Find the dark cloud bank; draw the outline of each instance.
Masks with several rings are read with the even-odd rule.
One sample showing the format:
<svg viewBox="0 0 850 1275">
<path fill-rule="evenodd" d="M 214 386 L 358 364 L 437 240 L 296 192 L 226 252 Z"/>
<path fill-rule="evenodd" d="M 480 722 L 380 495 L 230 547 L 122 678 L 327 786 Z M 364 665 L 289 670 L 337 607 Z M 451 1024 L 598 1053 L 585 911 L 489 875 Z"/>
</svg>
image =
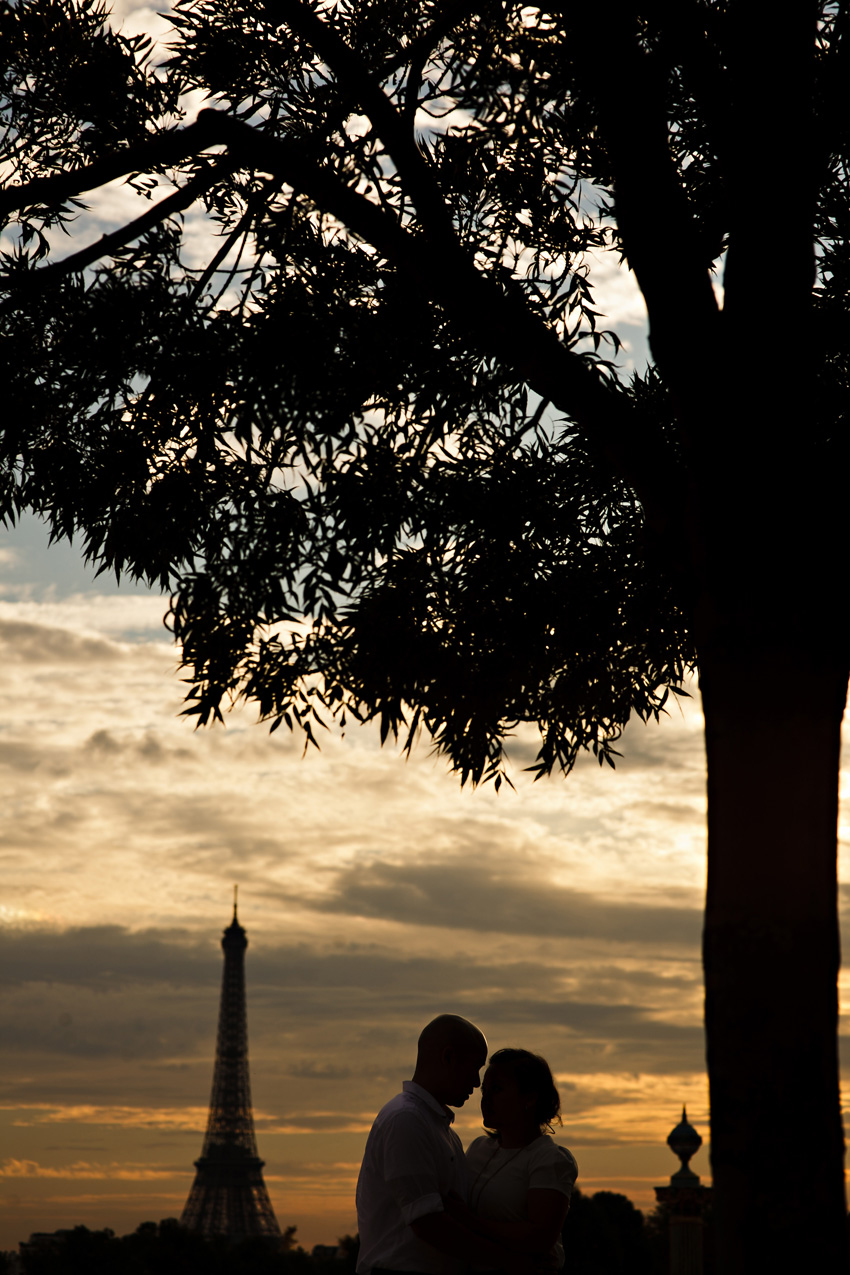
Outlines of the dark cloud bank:
<svg viewBox="0 0 850 1275">
<path fill-rule="evenodd" d="M 614 942 L 681 945 L 698 951 L 702 921 L 702 911 L 694 906 L 692 893 L 682 891 L 679 906 L 642 901 L 617 902 L 539 880 L 518 881 L 515 868 L 505 876 L 478 865 L 450 862 L 433 864 L 373 862 L 355 865 L 339 874 L 329 895 L 309 900 L 318 909 L 410 924 L 441 926 L 456 929 L 542 937 L 603 939 Z"/>
<path fill-rule="evenodd" d="M 653 1057 L 662 1068 L 701 1064 L 702 1034 L 689 1013 L 669 1021 L 669 1004 L 691 999 L 700 971 L 680 965 L 669 975 L 597 962 L 567 971 L 541 960 L 503 961 L 498 954 L 460 961 L 451 951 L 443 957 L 406 956 L 389 948 L 351 945 L 320 953 L 304 945 L 249 948 L 247 967 L 252 1048 L 258 1063 L 312 1086 L 345 1086 L 354 1075 L 362 1083 L 407 1067 L 418 1027 L 446 1007 L 482 1021 L 497 1043 L 567 1039 L 572 1067 L 598 1066 L 601 1049 L 608 1051 L 610 1065 L 649 1065 Z M 61 1083 L 77 1092 L 87 1064 L 105 1065 L 113 1058 L 143 1069 L 202 1069 L 211 1063 L 221 964 L 215 944 L 175 932 L 129 932 L 117 926 L 93 926 L 61 931 L 29 930 L 7 933 L 0 944 L 2 1033 L 8 1056 L 27 1061 L 32 1072 L 71 1069 Z"/>
</svg>

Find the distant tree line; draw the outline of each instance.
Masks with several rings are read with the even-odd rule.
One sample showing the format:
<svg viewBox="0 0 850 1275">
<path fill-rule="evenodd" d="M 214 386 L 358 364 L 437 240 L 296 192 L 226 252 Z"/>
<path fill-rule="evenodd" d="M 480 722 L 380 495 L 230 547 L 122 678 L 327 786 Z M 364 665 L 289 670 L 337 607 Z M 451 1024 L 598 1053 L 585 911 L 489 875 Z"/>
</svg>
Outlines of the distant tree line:
<svg viewBox="0 0 850 1275">
<path fill-rule="evenodd" d="M 565 1259 L 564 1275 L 669 1275 L 669 1233 L 670 1213 L 667 1205 L 659 1205 L 647 1217 L 623 1194 L 606 1191 L 586 1195 L 575 1188 L 563 1232 Z M 711 1217 L 709 1212 L 705 1217 L 703 1275 L 715 1275 Z"/>
<path fill-rule="evenodd" d="M 355 1237 L 342 1236 L 333 1259 L 316 1259 L 295 1242 L 295 1226 L 285 1228 L 281 1243 L 272 1246 L 266 1239 L 247 1239 L 236 1244 L 224 1238 L 207 1238 L 187 1230 L 175 1219 L 165 1219 L 160 1222 L 144 1222 L 131 1234 L 119 1238 L 111 1229 L 93 1231 L 82 1225 L 38 1243 L 23 1245 L 21 1255 L 6 1253 L 0 1255 L 0 1275 L 87 1275 L 353 1275 L 359 1243 Z"/>
<path fill-rule="evenodd" d="M 341 1236 L 336 1249 L 324 1247 L 308 1252 L 295 1242 L 296 1227 L 286 1228 L 281 1245 L 273 1249 L 265 1240 L 250 1239 L 236 1244 L 222 1239 L 207 1239 L 184 1229 L 175 1219 L 142 1223 L 134 1233 L 119 1238 L 109 1229 L 94 1231 L 78 1225 L 53 1243 L 25 1246 L 23 1254 L 0 1254 L 0 1275 L 112 1275 L 354 1275 L 359 1244 L 358 1236 Z M 668 1216 L 663 1206 L 646 1217 L 626 1196 L 606 1190 L 587 1195 L 575 1189 L 563 1236 L 566 1259 L 564 1275 L 668 1275 Z M 713 1275 L 710 1220 L 706 1230 L 705 1275 Z"/>
</svg>

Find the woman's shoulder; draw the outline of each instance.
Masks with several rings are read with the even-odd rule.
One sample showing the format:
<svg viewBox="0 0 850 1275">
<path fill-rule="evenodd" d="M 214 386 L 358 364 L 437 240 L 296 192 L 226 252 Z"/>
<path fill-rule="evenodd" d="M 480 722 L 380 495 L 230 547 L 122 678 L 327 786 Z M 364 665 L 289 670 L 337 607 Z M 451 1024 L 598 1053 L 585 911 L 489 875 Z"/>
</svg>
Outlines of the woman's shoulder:
<svg viewBox="0 0 850 1275">
<path fill-rule="evenodd" d="M 466 1153 L 467 1158 L 474 1158 L 479 1157 L 485 1154 L 491 1154 L 495 1145 L 498 1145 L 492 1137 L 488 1135 L 481 1135 L 473 1140 L 466 1149 Z"/>
<path fill-rule="evenodd" d="M 537 1156 L 543 1159 L 556 1159 L 560 1153 L 561 1147 L 556 1143 L 551 1135 L 542 1132 L 539 1138 L 535 1139 L 531 1146 Z"/>
<path fill-rule="evenodd" d="M 561 1144 L 555 1142 L 551 1135 L 544 1134 L 532 1144 L 534 1161 L 538 1164 L 552 1165 L 562 1171 L 573 1171 L 573 1175 L 577 1176 L 578 1168 L 577 1161 L 570 1150 Z"/>
</svg>

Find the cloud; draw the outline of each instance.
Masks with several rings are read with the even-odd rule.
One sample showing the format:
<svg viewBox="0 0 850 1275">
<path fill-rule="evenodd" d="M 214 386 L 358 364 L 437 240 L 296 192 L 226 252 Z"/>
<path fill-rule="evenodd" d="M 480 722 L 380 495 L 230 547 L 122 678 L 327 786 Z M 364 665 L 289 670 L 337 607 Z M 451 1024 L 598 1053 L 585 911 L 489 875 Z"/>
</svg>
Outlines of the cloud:
<svg viewBox="0 0 850 1275">
<path fill-rule="evenodd" d="M 0 931 L 0 985 L 21 987 L 34 983 L 69 985 L 106 992 L 110 990 L 123 991 L 129 984 L 142 982 L 152 986 L 162 982 L 192 987 L 211 984 L 219 973 L 212 941 L 204 942 L 184 931 L 176 933 L 149 930 L 133 931 L 118 925 L 71 927 L 63 930 L 33 928 Z"/>
<path fill-rule="evenodd" d="M 152 591 L 131 591 L 123 589 L 110 593 L 74 593 L 60 598 L 0 600 L 0 621 L 12 625 L 16 623 L 33 626 L 28 630 L 19 630 L 21 641 L 9 644 L 9 657 L 26 660 L 26 641 L 32 636 L 40 645 L 50 641 L 50 630 L 57 629 L 71 636 L 120 639 L 137 643 L 152 636 L 159 639 L 158 645 L 167 646 L 173 642 L 163 624 L 168 605 L 166 598 Z M 61 638 L 54 640 L 56 658 L 62 658 Z M 36 633 L 37 629 L 46 629 L 48 634 L 42 636 Z"/>
<path fill-rule="evenodd" d="M 617 250 L 591 250 L 584 254 L 590 268 L 590 279 L 596 299 L 596 305 L 605 318 L 601 326 L 610 326 L 616 330 L 622 325 L 632 326 L 645 331 L 647 323 L 646 304 L 633 272 L 622 267 Z"/>
<path fill-rule="evenodd" d="M 102 764 L 119 760 L 136 768 L 139 764 L 153 766 L 172 765 L 176 762 L 192 765 L 196 759 L 191 749 L 184 747 L 168 747 L 155 732 L 148 730 L 140 737 L 136 734 L 122 737 L 108 729 L 102 728 L 93 732 L 84 743 L 83 749 Z"/>
<path fill-rule="evenodd" d="M 158 1169 L 147 1165 L 131 1165 L 113 1164 L 107 1165 L 91 1164 L 81 1161 L 71 1165 L 60 1167 L 40 1164 L 32 1160 L 7 1159 L 0 1166 L 0 1178 L 40 1178 L 70 1180 L 119 1180 L 148 1181 L 190 1176 L 190 1171 L 180 1171 L 173 1168 Z"/>
<path fill-rule="evenodd" d="M 666 972 L 584 960 L 568 972 L 547 962 L 493 960 L 484 950 L 478 959 L 403 956 L 392 947 L 346 945 L 323 953 L 307 946 L 273 948 L 261 944 L 248 950 L 248 976 L 251 1037 L 256 1058 L 270 1050 L 283 1072 L 307 1084 L 329 1086 L 369 1083 L 404 1063 L 419 1027 L 448 1004 L 487 1021 L 490 1032 L 524 1031 L 528 1027 L 606 1032 L 614 1039 L 647 1041 L 654 1034 L 647 1020 L 636 1021 L 634 1006 L 647 1005 L 647 1013 L 679 1012 L 699 992 L 699 967 L 676 964 Z M 191 1071 L 184 1082 L 168 1068 L 211 1064 L 221 959 L 213 944 L 177 937 L 124 933 L 117 927 L 86 927 L 66 932 L 25 930 L 5 936 L 3 950 L 6 993 L 2 1001 L 8 1049 L 18 1056 L 64 1059 L 58 1086 L 85 1084 L 85 1077 L 68 1070 L 71 1060 L 101 1064 L 118 1057 L 131 1069 L 155 1062 L 160 1070 L 146 1073 L 145 1084 L 159 1089 L 196 1082 Z M 290 1043 L 280 1041 L 281 1025 L 297 1021 L 299 1030 Z M 380 1064 L 371 1056 L 377 1032 L 384 1032 Z M 669 1034 L 662 1027 L 655 1034 L 666 1050 Z M 340 1044 L 345 1038 L 349 1055 L 341 1066 Z M 629 1003 L 629 1014 L 610 1009 Z"/>
<path fill-rule="evenodd" d="M 36 745 L 28 744 L 20 739 L 13 742 L 0 742 L 0 768 L 7 768 L 12 771 L 19 771 L 24 772 L 37 770 L 45 760 L 44 750 Z"/>
<path fill-rule="evenodd" d="M 494 961 L 492 948 L 485 943 L 477 955 L 407 955 L 390 945 L 329 942 L 324 951 L 319 945 L 254 942 L 249 931 L 247 975 L 252 1011 L 259 1016 L 279 1014 L 283 998 L 291 1008 L 309 1016 L 311 1002 L 320 1016 L 328 1011 L 324 998 L 335 999 L 335 1022 L 356 1019 L 370 999 L 384 999 L 386 1017 L 391 1020 L 405 999 L 425 1010 L 430 997 L 445 997 L 447 988 L 462 996 L 508 995 L 511 991 L 546 1002 L 553 988 L 574 996 L 578 987 L 591 987 L 600 1002 L 619 1003 L 624 999 L 681 999 L 685 990 L 699 986 L 698 961 L 662 961 L 658 969 L 632 956 L 625 962 L 582 959 L 580 966 L 553 959 Z M 6 997 L 16 994 L 26 1001 L 37 987 L 44 1008 L 54 995 L 59 1021 L 69 1026 L 74 1006 L 67 993 L 72 988 L 84 1014 L 86 1005 L 107 1015 L 113 1032 L 123 1005 L 103 1001 L 106 997 L 145 996 L 158 1006 L 164 1028 L 173 1013 L 177 1022 L 188 1022 L 180 1001 L 204 996 L 208 1005 L 201 1011 L 206 1021 L 221 977 L 222 959 L 217 943 L 185 931 L 135 931 L 108 925 L 55 929 L 32 926 L 0 932 L 0 976 Z M 293 1075 L 343 1079 L 349 1075 L 350 1063 L 302 1054 L 290 1062 Z M 138 1015 L 145 1001 L 134 998 L 132 1008 Z"/>
<path fill-rule="evenodd" d="M 573 959 L 505 960 L 487 939 L 477 957 L 445 951 L 441 956 L 406 955 L 392 945 L 338 944 L 250 944 L 247 967 L 249 1022 L 257 1127 L 266 1136 L 363 1137 L 374 1112 L 410 1072 L 417 1033 L 428 1019 L 445 1010 L 463 1013 L 484 1027 L 492 1048 L 514 1043 L 541 1050 L 565 1076 L 590 1074 L 603 1063 L 608 1070 L 674 1075 L 701 1071 L 700 975 L 697 962 L 668 957 L 653 965 L 653 957 L 597 960 L 574 948 Z M 0 1031 L 7 1045 L 3 1106 L 18 1129 L 57 1125 L 201 1132 L 212 1067 L 222 959 L 213 942 L 200 942 L 189 932 L 127 932 L 113 925 L 60 931 L 26 928 L 6 935 L 2 952 L 6 991 L 0 999 Z"/>
<path fill-rule="evenodd" d="M 360 1160 L 347 1162 L 329 1162 L 293 1161 L 287 1162 L 283 1172 L 265 1175 L 267 1181 L 286 1183 L 291 1187 L 317 1191 L 321 1193 L 326 1189 L 333 1191 L 341 1189 L 353 1191 L 360 1168 Z"/>
<path fill-rule="evenodd" d="M 0 1103 L 0 1110 L 13 1113 L 16 1126 L 65 1124 L 88 1125 L 126 1129 L 200 1131 L 206 1128 L 208 1107 L 159 1108 L 152 1106 L 142 1107 L 88 1104 L 39 1104 L 31 1106 L 26 1104 Z"/>
<path fill-rule="evenodd" d="M 683 890 L 677 906 L 659 905 L 648 898 L 624 903 L 559 886 L 545 880 L 518 881 L 516 872 L 495 871 L 485 862 L 466 864 L 451 860 L 443 863 L 375 862 L 355 865 L 338 874 L 331 894 L 311 900 L 316 908 L 410 923 L 498 933 L 606 939 L 613 943 L 685 944 L 693 948 L 699 941 L 702 913 L 693 896 Z"/>
<path fill-rule="evenodd" d="M 315 1080 L 331 1080 L 335 1081 L 349 1079 L 352 1075 L 352 1067 L 314 1059 L 306 1059 L 291 1064 L 288 1071 L 290 1076 Z"/>
<path fill-rule="evenodd" d="M 134 0 L 113 0 L 110 16 L 110 25 L 113 29 L 121 31 L 125 36 L 144 34 L 159 42 L 167 40 L 174 31 L 169 18 L 170 4 L 155 7 L 134 3 Z M 128 216 L 138 215 L 128 210 Z"/>
<path fill-rule="evenodd" d="M 660 801 L 640 801 L 629 807 L 629 812 L 634 816 L 668 823 L 693 825 L 695 813 L 693 806 L 682 803 L 676 803 Z"/>
<path fill-rule="evenodd" d="M 3 619 L 0 614 L 0 658 L 6 664 L 70 664 L 87 665 L 114 661 L 126 657 L 126 652 L 117 644 L 100 638 L 83 636 L 70 630 L 18 620 Z"/>
<path fill-rule="evenodd" d="M 289 1115 L 282 1121 L 257 1122 L 258 1132 L 277 1134 L 325 1134 L 352 1133 L 363 1135 L 368 1134 L 375 1114 L 373 1111 L 356 1113 L 336 1112 L 308 1112 Z"/>
</svg>

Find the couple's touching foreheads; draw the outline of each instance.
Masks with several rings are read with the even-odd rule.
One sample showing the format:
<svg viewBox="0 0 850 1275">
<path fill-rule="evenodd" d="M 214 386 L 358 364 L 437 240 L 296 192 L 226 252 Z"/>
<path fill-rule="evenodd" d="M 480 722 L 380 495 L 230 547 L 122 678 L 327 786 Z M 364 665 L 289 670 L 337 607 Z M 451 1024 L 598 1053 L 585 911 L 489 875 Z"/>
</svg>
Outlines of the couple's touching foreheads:
<svg viewBox="0 0 850 1275">
<path fill-rule="evenodd" d="M 480 1030 L 461 1016 L 444 1013 L 428 1023 L 419 1036 L 414 1078 L 378 1113 L 367 1141 L 357 1186 L 357 1216 L 361 1243 L 357 1275 L 460 1275 L 467 1270 L 529 1275 L 554 1271 L 564 1263 L 560 1237 L 578 1170 L 573 1155 L 549 1136 L 554 1121 L 560 1123 L 560 1101 L 548 1063 L 541 1056 L 523 1049 L 500 1049 L 488 1059 L 488 1043 Z M 480 1086 L 484 1135 L 475 1139 L 465 1151 L 452 1126 L 455 1114 Z"/>
</svg>

